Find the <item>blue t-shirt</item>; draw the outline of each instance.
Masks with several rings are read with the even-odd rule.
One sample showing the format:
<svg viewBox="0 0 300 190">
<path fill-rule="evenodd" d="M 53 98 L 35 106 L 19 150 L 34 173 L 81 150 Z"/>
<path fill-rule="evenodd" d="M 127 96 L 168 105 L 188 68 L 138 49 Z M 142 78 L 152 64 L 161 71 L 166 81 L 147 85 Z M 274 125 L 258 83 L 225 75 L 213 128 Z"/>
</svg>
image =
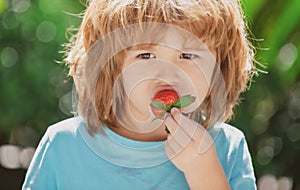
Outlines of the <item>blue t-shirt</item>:
<svg viewBox="0 0 300 190">
<path fill-rule="evenodd" d="M 129 190 L 127 189 L 136 190 L 180 190 L 189 189 L 184 174 L 174 166 L 165 153 L 164 142 L 142 142 L 128 139 L 115 133 L 107 128 L 104 128 L 105 134 L 96 133 L 93 137 L 88 133 L 85 123 L 81 117 L 75 117 L 60 122 L 48 128 L 39 145 L 27 172 L 22 190 L 53 190 L 57 189 L 62 190 Z M 254 172 L 250 156 L 245 138 L 242 132 L 227 124 L 223 123 L 215 126 L 208 131 L 213 138 L 218 157 L 222 165 L 230 185 L 233 190 L 252 190 L 256 189 Z"/>
</svg>

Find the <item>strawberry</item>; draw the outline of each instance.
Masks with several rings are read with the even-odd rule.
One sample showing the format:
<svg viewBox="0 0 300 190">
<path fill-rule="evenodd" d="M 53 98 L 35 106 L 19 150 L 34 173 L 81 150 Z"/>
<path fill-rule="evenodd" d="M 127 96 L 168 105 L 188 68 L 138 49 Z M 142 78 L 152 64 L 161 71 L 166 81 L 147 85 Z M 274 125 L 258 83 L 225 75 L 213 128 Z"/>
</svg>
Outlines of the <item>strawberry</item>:
<svg viewBox="0 0 300 190">
<path fill-rule="evenodd" d="M 153 101 L 150 105 L 155 116 L 161 116 L 161 117 L 165 114 L 162 114 L 163 112 L 170 111 L 170 107 L 178 98 L 179 100 L 179 96 L 176 91 L 172 90 L 163 90 L 159 92 L 154 96 Z"/>
<path fill-rule="evenodd" d="M 180 98 L 176 91 L 172 90 L 163 90 L 159 92 L 154 96 L 153 100 L 150 105 L 152 109 L 152 111 L 156 117 L 157 118 L 163 118 L 166 112 L 170 112 L 173 107 L 180 108 L 186 107 L 195 101 L 195 97 L 189 95 L 183 96 Z M 169 133 L 168 129 L 166 127 L 166 131 Z"/>
</svg>

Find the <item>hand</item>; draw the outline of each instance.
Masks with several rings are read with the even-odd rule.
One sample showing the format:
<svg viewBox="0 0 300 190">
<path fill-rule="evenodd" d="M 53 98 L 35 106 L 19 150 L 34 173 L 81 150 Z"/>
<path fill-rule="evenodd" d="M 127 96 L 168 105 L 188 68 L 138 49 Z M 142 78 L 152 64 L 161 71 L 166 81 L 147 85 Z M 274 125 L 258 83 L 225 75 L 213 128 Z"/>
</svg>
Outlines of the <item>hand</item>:
<svg viewBox="0 0 300 190">
<path fill-rule="evenodd" d="M 177 168 L 184 172 L 187 181 L 191 190 L 200 189 L 221 190 L 230 189 L 230 187 L 225 174 L 217 156 L 213 141 L 206 129 L 196 122 L 191 120 L 185 116 L 177 109 L 173 108 L 170 114 L 166 115 L 165 119 L 165 123 L 170 132 L 165 145 L 166 152 L 169 158 Z"/>
<path fill-rule="evenodd" d="M 188 172 L 192 168 L 194 168 L 198 161 L 200 156 L 206 153 L 211 147 L 214 148 L 213 140 L 205 128 L 198 123 L 190 119 L 183 115 L 177 108 L 172 108 L 171 114 L 167 114 L 165 118 L 165 123 L 170 132 L 167 140 L 165 146 L 166 152 L 169 158 L 177 168 L 184 172 Z"/>
</svg>

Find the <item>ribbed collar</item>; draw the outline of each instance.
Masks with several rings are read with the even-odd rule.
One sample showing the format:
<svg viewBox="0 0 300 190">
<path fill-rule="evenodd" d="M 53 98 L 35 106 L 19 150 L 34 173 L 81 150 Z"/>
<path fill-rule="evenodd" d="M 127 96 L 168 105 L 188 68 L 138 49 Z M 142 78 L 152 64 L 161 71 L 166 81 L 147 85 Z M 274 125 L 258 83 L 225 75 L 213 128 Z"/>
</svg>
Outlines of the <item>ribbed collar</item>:
<svg viewBox="0 0 300 190">
<path fill-rule="evenodd" d="M 108 128 L 104 126 L 104 131 L 107 135 L 98 133 L 92 136 L 88 133 L 84 120 L 80 122 L 79 130 L 80 134 L 87 145 L 93 152 L 103 159 L 118 166 L 134 168 L 143 168 L 156 166 L 168 161 L 169 160 L 165 152 L 164 141 L 156 142 L 146 142 L 138 141 L 126 138 L 114 132 Z"/>
</svg>

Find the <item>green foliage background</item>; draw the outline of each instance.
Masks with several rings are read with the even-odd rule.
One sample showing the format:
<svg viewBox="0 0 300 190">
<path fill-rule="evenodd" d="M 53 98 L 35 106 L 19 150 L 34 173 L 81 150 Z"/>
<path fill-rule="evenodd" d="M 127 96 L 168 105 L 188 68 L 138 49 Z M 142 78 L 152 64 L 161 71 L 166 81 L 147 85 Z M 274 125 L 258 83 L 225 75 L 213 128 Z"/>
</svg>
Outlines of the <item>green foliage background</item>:
<svg viewBox="0 0 300 190">
<path fill-rule="evenodd" d="M 67 76 L 67 68 L 62 64 L 57 63 L 64 55 L 58 52 L 63 50 L 62 44 L 67 42 L 67 29 L 71 26 L 79 27 L 80 19 L 68 13 L 80 14 L 84 7 L 82 2 L 75 0 L 0 0 L 0 144 L 16 144 L 20 146 L 36 146 L 38 142 L 48 125 L 71 116 L 69 99 L 72 88 L 72 81 Z M 294 182 L 294 189 L 300 189 L 300 168 L 296 161 L 300 156 L 300 69 L 300 0 L 243 0 L 243 4 L 249 28 L 252 32 L 251 39 L 257 48 L 257 61 L 267 67 L 257 66 L 261 69 L 268 72 L 268 74 L 260 73 L 260 77 L 255 77 L 250 90 L 244 93 L 242 103 L 236 110 L 236 115 L 232 123 L 243 131 L 247 138 L 252 155 L 257 177 L 267 174 L 272 174 L 278 177 L 283 176 L 291 177 Z"/>
</svg>

